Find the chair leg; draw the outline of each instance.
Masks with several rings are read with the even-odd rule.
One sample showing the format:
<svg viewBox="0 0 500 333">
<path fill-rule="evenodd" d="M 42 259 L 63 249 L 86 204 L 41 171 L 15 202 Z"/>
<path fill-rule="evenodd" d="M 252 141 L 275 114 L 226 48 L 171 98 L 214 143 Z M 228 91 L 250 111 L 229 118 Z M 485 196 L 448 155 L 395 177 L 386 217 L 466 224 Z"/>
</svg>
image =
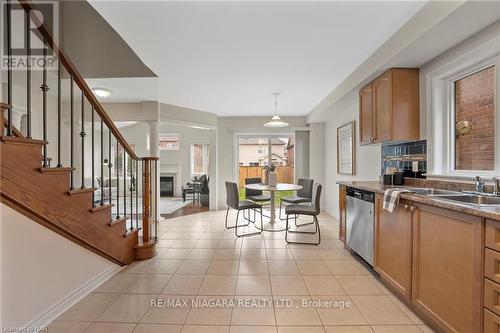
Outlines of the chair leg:
<svg viewBox="0 0 500 333">
<path fill-rule="evenodd" d="M 230 207 L 228 206 L 226 213 L 225 222 L 225 228 L 228 229 L 233 229 L 237 227 L 237 225 L 233 226 L 228 226 L 227 223 L 228 219 L 228 215 Z M 240 227 L 242 226 L 246 226 L 250 225 L 250 222 L 247 222 L 249 223 L 240 226 Z M 239 215 L 239 210 L 238 213 Z"/>
<path fill-rule="evenodd" d="M 229 209 L 229 206 L 228 206 L 226 211 L 225 220 L 225 228 L 228 229 L 229 229 L 228 225 L 227 224 Z"/>
<path fill-rule="evenodd" d="M 298 227 L 310 225 L 315 223 L 314 220 L 314 217 L 313 219 L 313 220 L 314 221 L 305 223 L 299 224 L 297 224 L 297 221 L 298 215 L 295 215 L 295 225 L 298 229 Z M 308 203 L 311 205 L 312 207 L 312 203 Z"/>
<path fill-rule="evenodd" d="M 286 215 L 286 219 L 285 234 L 285 239 L 286 243 L 291 243 L 288 240 L 289 224 L 289 217 L 290 216 Z"/>
<path fill-rule="evenodd" d="M 299 231 L 295 231 L 289 230 L 288 223 L 288 216 L 290 215 L 287 215 L 287 220 L 285 232 L 285 239 L 287 243 L 294 244 L 315 245 L 319 245 L 321 242 L 321 234 L 319 224 L 319 222 L 316 215 L 313 216 L 313 223 L 315 223 L 315 231 L 313 232 Z M 288 233 L 305 234 L 318 234 L 318 241 L 316 242 L 307 242 L 289 241 L 288 238 Z"/>
<path fill-rule="evenodd" d="M 262 233 L 262 230 L 257 231 L 259 232 L 254 232 L 243 234 L 238 234 L 238 228 L 241 227 L 247 226 L 251 223 L 249 222 L 248 224 L 244 225 L 238 225 L 238 220 L 240 211 L 238 210 L 237 214 L 236 223 L 235 228 L 234 226 L 235 231 L 235 235 L 238 237 L 244 237 L 248 236 L 257 235 Z M 250 212 L 249 213 L 250 215 Z"/>
<path fill-rule="evenodd" d="M 261 228 L 261 233 L 263 229 L 263 211 L 261 206 L 260 210 L 260 214 Z"/>
</svg>

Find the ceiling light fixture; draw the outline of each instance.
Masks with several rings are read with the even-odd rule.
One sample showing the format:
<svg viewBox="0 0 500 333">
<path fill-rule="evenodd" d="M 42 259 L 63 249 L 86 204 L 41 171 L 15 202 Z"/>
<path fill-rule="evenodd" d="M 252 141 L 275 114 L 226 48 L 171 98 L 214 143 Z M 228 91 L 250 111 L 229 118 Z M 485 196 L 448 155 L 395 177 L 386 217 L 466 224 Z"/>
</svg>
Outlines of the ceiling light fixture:
<svg viewBox="0 0 500 333">
<path fill-rule="evenodd" d="M 274 93 L 275 101 L 275 114 L 270 121 L 264 124 L 265 127 L 278 128 L 286 127 L 289 126 L 289 123 L 282 121 L 278 115 L 277 114 L 278 101 L 279 93 Z"/>
<path fill-rule="evenodd" d="M 110 96 L 111 94 L 111 90 L 103 88 L 95 87 L 91 89 L 93 90 L 91 91 L 95 92 L 93 93 L 99 97 L 105 98 Z"/>
</svg>

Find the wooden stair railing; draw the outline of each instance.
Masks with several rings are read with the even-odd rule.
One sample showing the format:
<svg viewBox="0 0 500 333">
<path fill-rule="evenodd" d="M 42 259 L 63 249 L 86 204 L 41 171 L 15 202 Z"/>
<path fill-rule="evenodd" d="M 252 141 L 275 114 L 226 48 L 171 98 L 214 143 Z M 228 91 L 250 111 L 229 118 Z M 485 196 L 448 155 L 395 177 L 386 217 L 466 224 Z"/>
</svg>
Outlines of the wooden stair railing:
<svg viewBox="0 0 500 333">
<path fill-rule="evenodd" d="M 134 260 L 148 259 L 156 255 L 156 245 L 158 241 L 157 178 L 158 157 L 139 157 L 124 138 L 73 63 L 58 46 L 47 28 L 37 15 L 30 15 L 37 5 L 23 0 L 18 2 L 25 12 L 27 63 L 32 59 L 30 25 L 37 27 L 37 35 L 43 46 L 42 82 L 40 89 L 42 104 L 37 108 L 32 108 L 32 94 L 31 66 L 26 67 L 26 126 L 21 131 L 13 124 L 12 105 L 13 76 L 11 67 L 7 67 L 7 103 L 0 102 L 1 158 L 1 201 L 42 224 L 101 255 L 120 264 L 127 264 Z M 50 109 L 47 105 L 49 87 L 47 73 L 50 69 L 47 61 L 50 49 L 57 60 L 57 110 Z M 6 20 L 7 28 L 6 39 L 8 63 L 11 64 L 12 52 L 12 41 L 11 2 L 6 5 Z M 64 73 L 70 79 L 70 114 L 63 115 L 62 96 L 62 79 Z M 41 128 L 42 138 L 32 138 L 32 112 L 39 112 L 42 120 Z M 61 148 L 62 140 L 69 141 L 69 156 L 65 156 Z M 75 162 L 75 146 L 81 147 L 81 163 Z M 57 124 L 48 121 L 48 113 L 57 111 Z M 49 142 L 48 131 L 57 132 L 57 140 Z M 65 115 L 69 120 L 69 130 L 64 130 L 62 120 Z M 57 160 L 57 166 L 49 167 L 49 160 Z M 76 172 L 81 176 L 79 187 L 75 185 L 78 181 Z M 86 170 L 85 165 L 91 162 L 91 170 Z M 64 159 L 69 160 L 69 165 L 63 166 Z M 56 148 L 49 153 L 48 146 Z"/>
</svg>

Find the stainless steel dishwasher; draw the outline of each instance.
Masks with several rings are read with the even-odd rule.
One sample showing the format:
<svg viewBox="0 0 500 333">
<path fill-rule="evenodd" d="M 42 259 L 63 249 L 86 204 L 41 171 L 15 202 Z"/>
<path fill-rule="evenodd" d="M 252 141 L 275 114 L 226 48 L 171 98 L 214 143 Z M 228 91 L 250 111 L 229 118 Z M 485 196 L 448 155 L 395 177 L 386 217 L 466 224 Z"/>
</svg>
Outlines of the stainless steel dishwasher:
<svg viewBox="0 0 500 333">
<path fill-rule="evenodd" d="M 374 208 L 375 194 L 372 192 L 364 191 L 352 188 L 347 188 L 346 193 L 346 238 L 348 247 L 355 252 L 371 265 L 373 266 L 373 245 L 374 223 Z"/>
</svg>

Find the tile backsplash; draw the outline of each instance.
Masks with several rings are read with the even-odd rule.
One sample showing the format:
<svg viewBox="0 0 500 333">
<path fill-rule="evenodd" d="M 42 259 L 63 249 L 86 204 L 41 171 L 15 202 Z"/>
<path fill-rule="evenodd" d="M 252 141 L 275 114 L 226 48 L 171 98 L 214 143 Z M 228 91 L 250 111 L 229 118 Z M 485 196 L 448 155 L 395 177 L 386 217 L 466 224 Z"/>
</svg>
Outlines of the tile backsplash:
<svg viewBox="0 0 500 333">
<path fill-rule="evenodd" d="M 400 171 L 403 171 L 405 177 L 421 178 L 425 178 L 424 174 L 427 172 L 427 140 L 420 140 L 418 141 L 400 143 L 384 143 L 381 149 L 382 159 L 381 172 L 383 175 L 388 168 L 396 168 Z M 415 172 L 413 167 L 414 163 L 418 167 L 418 171 Z"/>
</svg>

